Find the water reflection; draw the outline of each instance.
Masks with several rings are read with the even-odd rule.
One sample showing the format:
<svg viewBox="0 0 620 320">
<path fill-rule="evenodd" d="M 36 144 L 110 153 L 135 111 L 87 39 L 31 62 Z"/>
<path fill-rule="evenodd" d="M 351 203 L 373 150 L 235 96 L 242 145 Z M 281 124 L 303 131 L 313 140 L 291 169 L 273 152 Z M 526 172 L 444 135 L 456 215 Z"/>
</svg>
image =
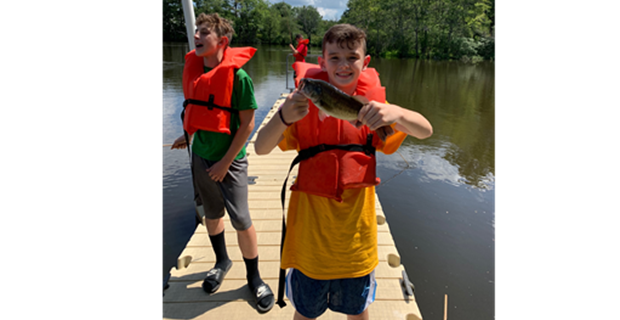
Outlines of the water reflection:
<svg viewBox="0 0 620 320">
<path fill-rule="evenodd" d="M 404 148 L 400 151 L 409 164 L 421 172 L 418 182 L 428 182 L 431 180 L 437 180 L 457 186 L 463 183 L 463 180 L 456 167 L 443 158 L 445 154 L 445 149 L 430 148 L 422 146 L 411 146 L 407 148 Z M 390 162 L 380 158 L 381 166 L 389 168 Z"/>
<path fill-rule="evenodd" d="M 476 158 L 468 157 L 455 145 L 447 141 L 441 141 L 441 146 L 430 146 L 411 143 L 405 144 L 398 151 L 397 156 L 388 156 L 381 154 L 379 157 L 378 165 L 387 169 L 399 170 L 404 169 L 411 170 L 415 169 L 420 171 L 419 182 L 428 182 L 431 180 L 438 180 L 454 186 L 466 185 L 483 190 L 490 190 L 494 188 L 494 176 L 488 167 L 482 167 Z"/>
<path fill-rule="evenodd" d="M 428 177 L 441 177 L 451 183 L 464 183 L 480 189 L 492 189 L 494 181 L 494 65 L 490 63 L 481 63 L 474 66 L 457 62 L 445 62 L 387 59 L 373 59 L 370 64 L 381 73 L 382 82 L 386 87 L 388 101 L 419 112 L 426 116 L 434 127 L 434 135 L 429 139 L 421 141 L 409 137 L 403 144 L 400 152 L 412 155 L 411 161 L 423 160 L 428 164 L 424 167 Z M 435 148 L 421 149 L 415 146 L 432 146 Z M 420 152 L 429 153 L 419 156 Z"/>
</svg>

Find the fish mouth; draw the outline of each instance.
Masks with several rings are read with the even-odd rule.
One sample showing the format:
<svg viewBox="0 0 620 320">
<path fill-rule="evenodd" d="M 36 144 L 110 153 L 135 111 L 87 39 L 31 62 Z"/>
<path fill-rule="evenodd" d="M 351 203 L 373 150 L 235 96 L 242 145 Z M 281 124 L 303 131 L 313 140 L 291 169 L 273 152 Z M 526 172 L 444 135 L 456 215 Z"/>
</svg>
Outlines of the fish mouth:
<svg viewBox="0 0 620 320">
<path fill-rule="evenodd" d="M 307 95 L 305 93 L 304 90 L 306 83 L 307 82 L 305 78 L 302 78 L 299 83 L 298 90 L 301 93 L 305 96 Z"/>
</svg>

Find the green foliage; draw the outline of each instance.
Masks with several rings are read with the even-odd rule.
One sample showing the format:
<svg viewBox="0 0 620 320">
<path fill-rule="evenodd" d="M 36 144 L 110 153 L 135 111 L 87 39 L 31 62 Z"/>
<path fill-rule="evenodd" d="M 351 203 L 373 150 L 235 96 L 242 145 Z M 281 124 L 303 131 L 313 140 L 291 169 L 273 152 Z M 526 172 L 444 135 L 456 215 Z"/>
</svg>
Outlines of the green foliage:
<svg viewBox="0 0 620 320">
<path fill-rule="evenodd" d="M 248 44 L 261 43 L 287 45 L 293 42 L 294 35 L 300 33 L 310 40 L 310 46 L 320 47 L 323 35 L 330 27 L 338 23 L 350 23 L 363 29 L 367 35 L 367 53 L 374 56 L 405 58 L 412 57 L 422 59 L 463 60 L 494 59 L 495 0 L 348 0 L 347 7 L 339 21 L 324 21 L 314 6 L 295 7 L 283 2 L 272 4 L 265 0 L 195 0 L 195 13 L 217 13 L 233 22 L 235 31 L 232 44 Z M 164 41 L 187 41 L 182 9 L 180 0 L 164 0 L 163 19 Z"/>
<path fill-rule="evenodd" d="M 299 23 L 302 30 L 307 36 L 310 41 L 312 41 L 311 37 L 313 33 L 317 31 L 319 27 L 320 23 L 322 19 L 320 14 L 315 7 L 311 6 L 304 6 L 300 8 L 294 8 L 294 11 L 297 12 L 296 19 Z"/>
<path fill-rule="evenodd" d="M 184 16 L 180 0 L 163 0 L 163 41 L 187 41 L 186 30 L 185 25 Z"/>
<path fill-rule="evenodd" d="M 412 57 L 426 59 L 451 59 L 458 60 L 465 56 L 470 58 L 477 55 L 492 60 L 494 56 L 494 0 L 348 0 L 347 8 L 342 17 L 341 22 L 353 24 L 365 30 L 367 35 L 368 54 L 386 57 Z"/>
</svg>

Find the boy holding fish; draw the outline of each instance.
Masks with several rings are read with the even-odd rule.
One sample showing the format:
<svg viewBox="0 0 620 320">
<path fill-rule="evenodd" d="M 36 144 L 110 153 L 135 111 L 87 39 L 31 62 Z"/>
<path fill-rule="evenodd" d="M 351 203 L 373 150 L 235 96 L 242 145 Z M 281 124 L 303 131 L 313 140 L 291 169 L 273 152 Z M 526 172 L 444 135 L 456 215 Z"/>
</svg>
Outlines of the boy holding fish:
<svg viewBox="0 0 620 320">
<path fill-rule="evenodd" d="M 319 316 L 327 309 L 346 314 L 349 320 L 369 318 L 367 306 L 373 302 L 376 286 L 374 270 L 378 264 L 377 229 L 375 206 L 376 164 L 375 151 L 391 154 L 397 150 L 408 134 L 422 140 L 432 135 L 432 126 L 421 114 L 386 102 L 385 88 L 381 87 L 377 72 L 368 66 L 371 57 L 366 54 L 366 38 L 363 31 L 351 25 L 339 24 L 329 29 L 323 38 L 322 53 L 318 66 L 301 62 L 295 63 L 297 88 L 285 100 L 278 112 L 259 133 L 255 145 L 256 154 L 267 154 L 277 146 L 284 150 L 298 150 L 301 161 L 298 174 L 290 198 L 287 216 L 287 226 L 282 249 L 281 269 L 290 269 L 286 278 L 286 294 L 296 310 L 294 320 L 313 319 Z M 279 290 L 278 305 L 284 306 Z"/>
</svg>

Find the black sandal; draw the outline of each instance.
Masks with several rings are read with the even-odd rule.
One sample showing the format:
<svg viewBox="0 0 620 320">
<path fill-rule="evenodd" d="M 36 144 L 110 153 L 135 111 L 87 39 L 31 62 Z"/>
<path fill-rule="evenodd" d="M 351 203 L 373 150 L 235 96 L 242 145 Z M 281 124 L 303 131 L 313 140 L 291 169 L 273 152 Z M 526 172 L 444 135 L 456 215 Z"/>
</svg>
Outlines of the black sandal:
<svg viewBox="0 0 620 320">
<path fill-rule="evenodd" d="M 267 312 L 273 308 L 274 302 L 274 295 L 270 288 L 266 283 L 263 283 L 256 288 L 255 288 L 253 293 L 256 302 L 256 306 L 259 311 L 263 313 Z"/>
<path fill-rule="evenodd" d="M 218 268 L 213 268 L 208 272 L 206 277 L 203 282 L 202 287 L 204 291 L 210 294 L 215 293 L 220 287 L 222 283 L 225 276 L 228 272 L 232 266 L 231 262 L 225 270 Z"/>
</svg>

